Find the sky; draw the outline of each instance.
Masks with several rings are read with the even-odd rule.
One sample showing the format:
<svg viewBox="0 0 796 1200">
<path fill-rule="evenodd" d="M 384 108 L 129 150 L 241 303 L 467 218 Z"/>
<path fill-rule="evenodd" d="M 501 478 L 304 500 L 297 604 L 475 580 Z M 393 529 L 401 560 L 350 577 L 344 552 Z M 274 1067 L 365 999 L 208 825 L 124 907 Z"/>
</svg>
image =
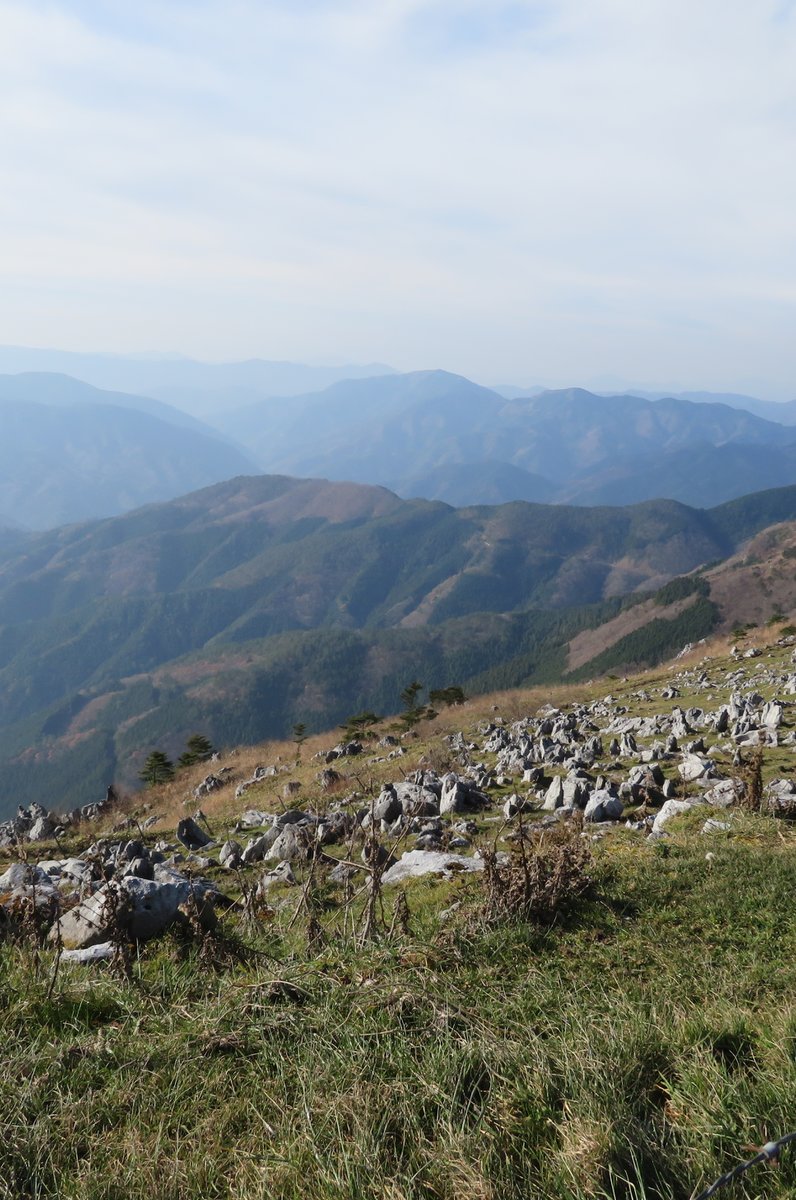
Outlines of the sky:
<svg viewBox="0 0 796 1200">
<path fill-rule="evenodd" d="M 382 361 L 404 370 L 440 367 L 492 384 L 614 386 L 733 390 L 782 399 L 796 396 L 796 0 L 247 0 L 0 0 L 0 343 L 80 350 L 176 352 L 212 361 L 256 357 L 318 363 Z"/>
</svg>

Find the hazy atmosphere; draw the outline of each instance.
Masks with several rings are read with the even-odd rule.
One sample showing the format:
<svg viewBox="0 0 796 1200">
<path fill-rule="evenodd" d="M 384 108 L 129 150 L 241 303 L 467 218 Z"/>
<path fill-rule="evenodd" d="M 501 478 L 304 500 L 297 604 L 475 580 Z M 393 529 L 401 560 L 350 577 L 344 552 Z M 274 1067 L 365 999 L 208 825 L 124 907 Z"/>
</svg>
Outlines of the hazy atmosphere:
<svg viewBox="0 0 796 1200">
<path fill-rule="evenodd" d="M 214 360 L 254 357 L 328 363 L 382 361 L 402 370 L 441 367 L 490 384 L 735 390 L 779 400 L 794 397 L 796 6 L 785 0 L 646 0 L 466 3 L 437 0 L 157 3 L 0 3 L 0 149 L 3 161 L 1 341 L 7 344 L 118 352 L 173 352 Z"/>
<path fill-rule="evenodd" d="M 796 1195 L 796 0 L 0 0 L 0 1064 L 0 1200 L 695 1200 Z"/>
</svg>

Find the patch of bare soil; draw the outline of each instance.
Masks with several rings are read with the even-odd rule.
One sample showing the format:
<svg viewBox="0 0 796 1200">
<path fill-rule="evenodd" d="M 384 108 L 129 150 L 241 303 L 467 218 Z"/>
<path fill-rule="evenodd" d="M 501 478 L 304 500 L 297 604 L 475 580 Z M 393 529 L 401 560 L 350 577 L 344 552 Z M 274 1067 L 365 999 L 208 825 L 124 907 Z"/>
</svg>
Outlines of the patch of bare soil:
<svg viewBox="0 0 796 1200">
<path fill-rule="evenodd" d="M 656 605 L 653 600 L 643 602 L 594 629 L 583 631 L 570 641 L 567 662 L 567 672 L 573 671 L 584 665 L 626 636 L 636 631 L 655 619 L 672 620 L 694 604 L 699 596 L 692 595 L 667 606 Z"/>
</svg>

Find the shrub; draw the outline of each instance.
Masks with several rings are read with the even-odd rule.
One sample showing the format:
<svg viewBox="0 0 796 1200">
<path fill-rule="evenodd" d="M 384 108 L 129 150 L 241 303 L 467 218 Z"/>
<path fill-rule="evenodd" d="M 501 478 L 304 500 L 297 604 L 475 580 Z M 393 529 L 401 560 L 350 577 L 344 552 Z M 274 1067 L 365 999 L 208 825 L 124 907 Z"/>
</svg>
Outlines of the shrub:
<svg viewBox="0 0 796 1200">
<path fill-rule="evenodd" d="M 494 852 L 486 852 L 482 882 L 484 897 L 480 916 L 488 924 L 503 924 L 524 921 L 548 925 L 559 916 L 565 915 L 587 892 L 591 885 L 590 871 L 592 858 L 589 846 L 580 836 L 580 825 L 567 823 L 539 832 L 521 830 L 507 861 L 501 863 Z"/>
</svg>

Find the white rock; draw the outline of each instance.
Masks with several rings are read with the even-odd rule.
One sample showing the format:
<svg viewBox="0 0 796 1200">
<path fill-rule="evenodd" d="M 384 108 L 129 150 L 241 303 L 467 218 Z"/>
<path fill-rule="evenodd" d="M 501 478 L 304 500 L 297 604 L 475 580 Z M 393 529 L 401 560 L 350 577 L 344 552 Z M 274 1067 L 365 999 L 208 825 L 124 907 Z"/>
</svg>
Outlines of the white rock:
<svg viewBox="0 0 796 1200">
<path fill-rule="evenodd" d="M 251 840 L 242 853 L 242 862 L 247 865 L 254 862 L 262 861 L 268 850 L 273 844 L 279 835 L 279 831 L 274 826 L 265 833 Z"/>
<path fill-rule="evenodd" d="M 265 861 L 280 861 L 285 860 L 289 862 L 305 860 L 308 858 L 308 846 L 314 838 L 314 829 L 307 834 L 304 827 L 291 824 L 286 826 L 281 831 L 277 831 L 277 835 L 271 846 L 267 849 L 264 855 Z"/>
<path fill-rule="evenodd" d="M 690 799 L 677 800 L 673 798 L 665 802 L 657 814 L 654 821 L 652 833 L 656 833 L 660 832 L 671 818 L 686 812 L 698 806 L 702 802 Z"/>
<path fill-rule="evenodd" d="M 452 813 L 460 813 L 466 811 L 468 807 L 469 788 L 465 782 L 450 774 L 443 777 L 439 809 L 439 814 Z"/>
<path fill-rule="evenodd" d="M 236 840 L 229 840 L 224 842 L 219 852 L 219 864 L 223 867 L 230 869 L 236 868 L 240 862 L 244 850 Z"/>
<path fill-rule="evenodd" d="M 726 779 L 705 790 L 701 798 L 703 802 L 708 803 L 715 807 L 726 808 L 739 802 L 743 795 L 744 787 L 743 782 L 732 779 Z"/>
<path fill-rule="evenodd" d="M 114 945 L 110 942 L 105 942 L 82 948 L 62 951 L 61 962 L 85 964 L 112 958 L 115 951 Z"/>
<path fill-rule="evenodd" d="M 463 871 L 468 872 L 484 870 L 484 863 L 482 859 L 436 851 L 413 850 L 405 853 L 382 877 L 382 884 L 395 884 L 409 878 L 432 874 L 450 874 Z"/>
<path fill-rule="evenodd" d="M 28 839 L 33 842 L 47 840 L 52 837 L 54 828 L 53 824 L 48 816 L 39 816 L 34 822 L 27 834 Z"/>
<path fill-rule="evenodd" d="M 238 820 L 238 825 L 244 828 L 251 828 L 268 827 L 272 825 L 275 819 L 274 815 L 258 810 L 246 810 Z"/>
<path fill-rule="evenodd" d="M 695 754 L 686 754 L 677 769 L 682 779 L 688 783 L 703 778 L 716 768 L 713 761 Z"/>
<path fill-rule="evenodd" d="M 728 831 L 731 827 L 731 822 L 718 820 L 714 818 L 708 818 L 702 826 L 701 833 L 706 835 L 709 834 Z"/>
</svg>

